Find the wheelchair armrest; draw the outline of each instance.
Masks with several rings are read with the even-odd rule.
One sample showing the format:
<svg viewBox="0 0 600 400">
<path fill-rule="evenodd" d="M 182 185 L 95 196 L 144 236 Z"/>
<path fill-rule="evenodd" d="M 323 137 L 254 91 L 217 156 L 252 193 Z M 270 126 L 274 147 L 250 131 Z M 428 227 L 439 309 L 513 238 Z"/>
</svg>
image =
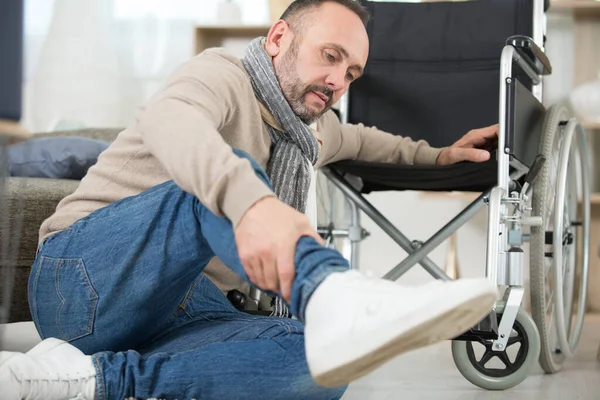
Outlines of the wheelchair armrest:
<svg viewBox="0 0 600 400">
<path fill-rule="evenodd" d="M 506 44 L 515 47 L 519 54 L 525 58 L 538 74 L 543 75 L 549 75 L 552 71 L 552 65 L 542 49 L 534 42 L 532 38 L 522 35 L 516 35 L 510 37 L 506 40 Z"/>
</svg>

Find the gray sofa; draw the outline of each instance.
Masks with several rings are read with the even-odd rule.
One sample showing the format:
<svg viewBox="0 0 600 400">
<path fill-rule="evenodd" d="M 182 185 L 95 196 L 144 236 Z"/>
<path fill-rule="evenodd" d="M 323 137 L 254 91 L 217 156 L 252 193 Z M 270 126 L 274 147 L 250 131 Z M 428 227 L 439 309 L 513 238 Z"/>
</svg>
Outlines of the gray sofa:
<svg viewBox="0 0 600 400">
<path fill-rule="evenodd" d="M 6 238 L 14 237 L 16 217 L 22 217 L 18 255 L 16 259 L 16 266 L 10 312 L 9 322 L 31 321 L 31 317 L 28 304 L 27 289 L 30 269 L 35 257 L 38 241 L 38 232 L 42 222 L 52 214 L 60 200 L 75 191 L 79 184 L 78 180 L 34 178 L 8 177 L 5 195 L 8 201 L 9 226 L 0 226 L 0 242 Z M 122 130 L 121 128 L 106 128 L 104 129 L 87 129 L 46 133 L 35 135 L 37 137 L 77 136 L 112 142 Z M 6 268 L 0 268 L 0 282 L 4 283 L 6 278 Z M 3 289 L 4 285 L 0 285 L 0 300 L 4 294 Z"/>
</svg>

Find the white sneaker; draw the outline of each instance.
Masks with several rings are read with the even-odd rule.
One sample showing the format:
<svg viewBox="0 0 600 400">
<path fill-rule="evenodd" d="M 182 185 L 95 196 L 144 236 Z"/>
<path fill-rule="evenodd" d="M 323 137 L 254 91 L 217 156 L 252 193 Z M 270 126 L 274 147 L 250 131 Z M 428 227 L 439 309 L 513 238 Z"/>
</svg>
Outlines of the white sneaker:
<svg viewBox="0 0 600 400">
<path fill-rule="evenodd" d="M 305 312 L 305 343 L 307 360 L 310 371 L 317 384 L 326 387 L 336 387 L 347 384 L 365 375 L 397 355 L 441 341 L 451 339 L 467 331 L 483 319 L 492 309 L 496 299 L 497 287 L 487 279 L 462 279 L 448 282 L 436 281 L 420 287 L 407 287 L 388 280 L 367 278 L 355 270 L 335 273 L 326 278 L 316 289 L 309 300 Z"/>
<path fill-rule="evenodd" d="M 5 352 L 0 352 L 0 387 L 2 392 L 0 396 L 3 400 L 67 400 L 71 399 L 88 400 L 94 400 L 95 396 L 96 374 L 91 357 L 85 355 L 79 350 L 70 344 L 60 340 L 51 338 L 43 341 L 27 353 Z"/>
</svg>

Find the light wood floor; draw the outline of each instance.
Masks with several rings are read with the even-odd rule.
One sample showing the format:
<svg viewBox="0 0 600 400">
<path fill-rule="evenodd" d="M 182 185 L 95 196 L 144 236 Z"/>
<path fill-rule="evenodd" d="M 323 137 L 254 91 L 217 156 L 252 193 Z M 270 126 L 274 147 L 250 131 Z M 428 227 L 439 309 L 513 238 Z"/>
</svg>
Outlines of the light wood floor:
<svg viewBox="0 0 600 400">
<path fill-rule="evenodd" d="M 460 374 L 453 362 L 449 342 L 441 343 L 400 356 L 362 379 L 351 384 L 343 399 L 344 400 L 502 400 L 600 400 L 600 362 L 596 359 L 600 338 L 600 315 L 590 315 L 586 319 L 583 335 L 575 358 L 566 361 L 563 371 L 553 375 L 545 375 L 538 365 L 526 380 L 518 386 L 504 392 L 494 392 L 486 391 L 474 386 Z"/>
<path fill-rule="evenodd" d="M 587 317 L 579 348 L 575 358 L 567 361 L 562 372 L 554 375 L 544 375 L 538 365 L 526 380 L 518 386 L 503 392 L 492 392 L 479 389 L 464 379 L 457 369 L 452 359 L 449 341 L 409 353 L 399 357 L 362 379 L 351 384 L 342 400 L 532 400 L 600 400 L 600 361 L 595 360 L 600 342 L 600 314 Z M 4 350 L 17 351 L 27 351 L 40 340 L 32 324 L 11 324 L 7 336 L 13 339 L 10 343 L 4 342 Z"/>
</svg>

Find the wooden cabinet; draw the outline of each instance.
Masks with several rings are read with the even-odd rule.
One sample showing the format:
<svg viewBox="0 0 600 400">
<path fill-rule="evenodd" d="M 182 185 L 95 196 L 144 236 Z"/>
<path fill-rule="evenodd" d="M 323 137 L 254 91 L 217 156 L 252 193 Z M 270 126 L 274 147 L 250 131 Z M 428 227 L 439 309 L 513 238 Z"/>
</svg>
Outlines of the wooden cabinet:
<svg viewBox="0 0 600 400">
<path fill-rule="evenodd" d="M 227 42 L 231 40 L 243 40 L 249 42 L 254 38 L 261 36 L 266 36 L 271 26 L 262 25 L 256 26 L 246 26 L 242 25 L 238 26 L 216 26 L 197 26 L 195 29 L 195 55 L 206 49 L 212 47 L 227 47 Z"/>
</svg>

